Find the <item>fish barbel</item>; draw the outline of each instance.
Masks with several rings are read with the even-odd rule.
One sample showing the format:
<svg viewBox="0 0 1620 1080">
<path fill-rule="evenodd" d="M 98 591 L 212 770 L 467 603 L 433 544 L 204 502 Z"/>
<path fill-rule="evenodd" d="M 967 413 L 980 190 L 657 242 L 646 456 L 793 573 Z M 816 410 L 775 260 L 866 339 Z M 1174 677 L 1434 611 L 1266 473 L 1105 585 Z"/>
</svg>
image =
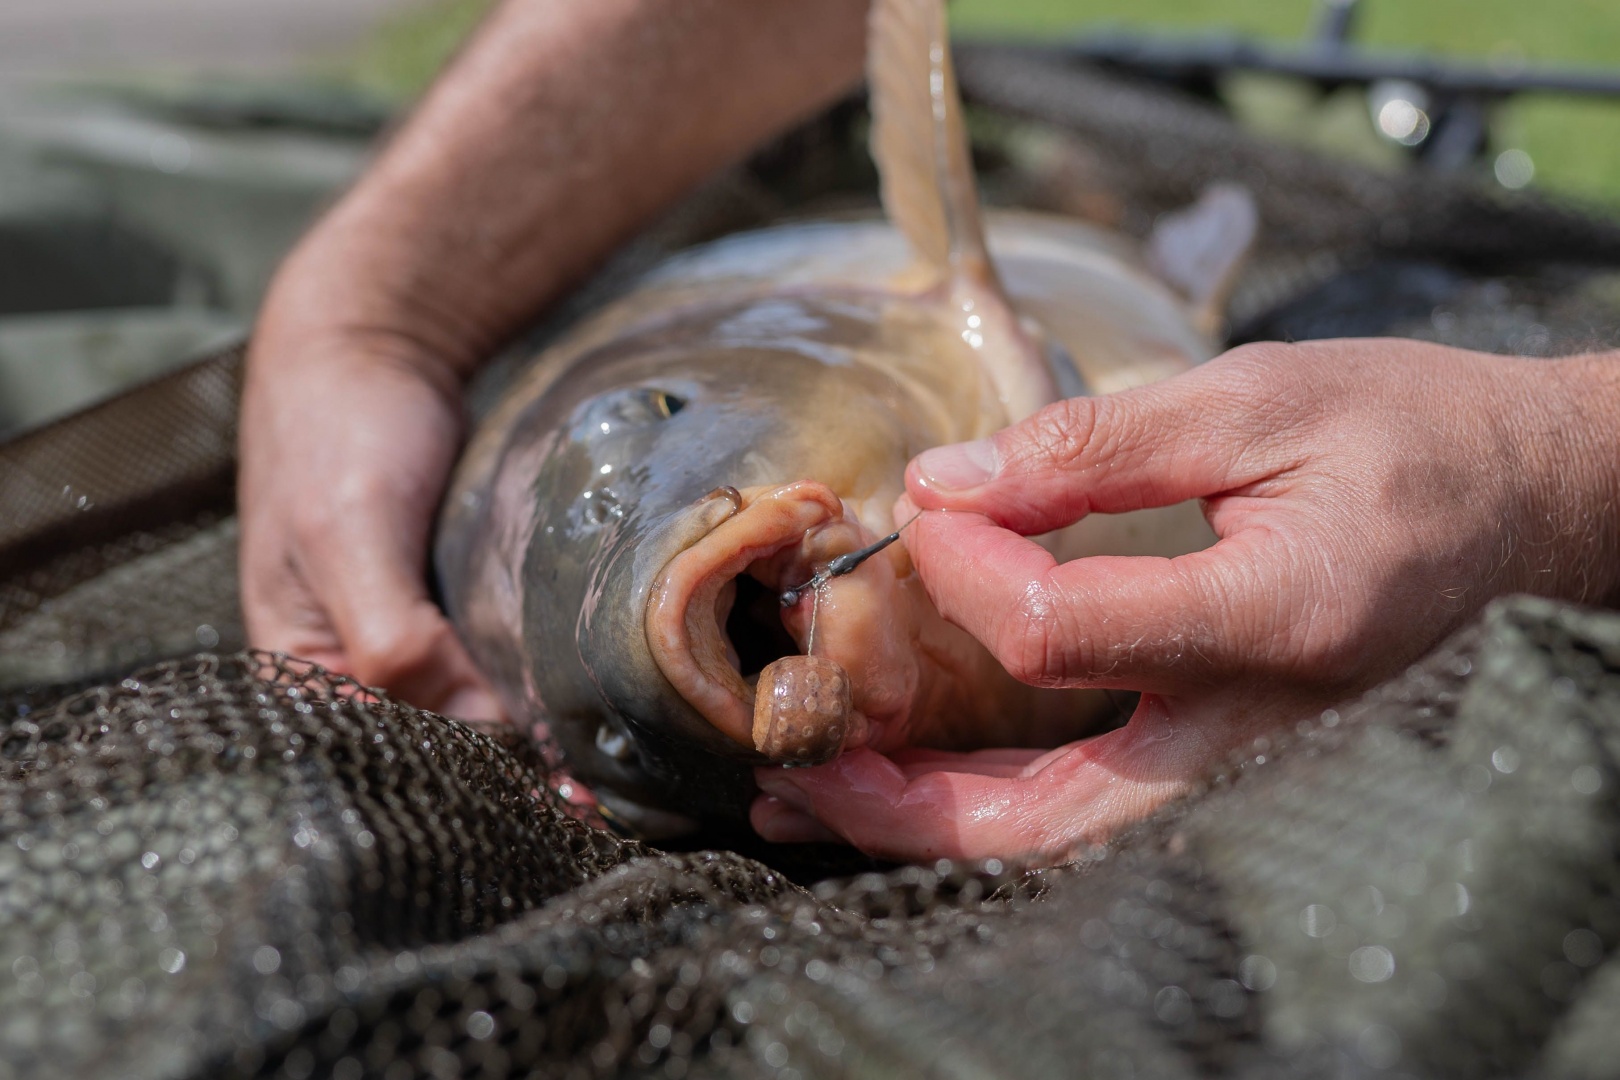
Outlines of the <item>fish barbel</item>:
<svg viewBox="0 0 1620 1080">
<path fill-rule="evenodd" d="M 672 258 L 537 357 L 475 433 L 453 481 L 435 551 L 450 616 L 513 716 L 543 720 L 603 804 L 649 832 L 745 813 L 756 763 L 817 763 L 849 747 L 1060 745 L 1093 724 L 1102 692 L 1041 690 L 1013 681 L 984 648 L 933 609 L 900 543 L 869 550 L 897 527 L 890 514 L 910 458 L 931 446 L 983 437 L 1059 398 L 1141 385 L 1186 369 L 1214 353 L 1209 331 L 1255 229 L 1247 196 L 1221 189 L 1162 225 L 1146 252 L 1119 235 L 1051 216 L 980 213 L 939 0 L 875 0 L 869 29 L 873 140 L 887 219 L 782 226 L 727 238 Z M 1049 539 L 1060 558 L 1089 553 L 1174 555 L 1206 546 L 1211 536 L 1196 506 L 1087 519 Z"/>
</svg>

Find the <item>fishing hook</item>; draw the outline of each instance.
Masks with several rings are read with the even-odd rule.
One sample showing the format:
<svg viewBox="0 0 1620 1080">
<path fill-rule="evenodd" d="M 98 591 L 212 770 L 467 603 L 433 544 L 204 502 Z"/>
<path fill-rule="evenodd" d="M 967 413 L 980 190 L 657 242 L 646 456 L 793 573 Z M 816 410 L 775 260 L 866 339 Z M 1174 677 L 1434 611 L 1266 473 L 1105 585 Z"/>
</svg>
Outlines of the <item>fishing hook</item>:
<svg viewBox="0 0 1620 1080">
<path fill-rule="evenodd" d="M 836 557 L 817 570 L 811 578 L 796 586 L 783 590 L 779 597 L 780 606 L 785 609 L 796 606 L 807 588 L 818 591 L 833 578 L 852 572 L 868 559 L 898 540 L 902 532 L 921 516 L 920 511 L 896 531 L 863 548 Z"/>
</svg>

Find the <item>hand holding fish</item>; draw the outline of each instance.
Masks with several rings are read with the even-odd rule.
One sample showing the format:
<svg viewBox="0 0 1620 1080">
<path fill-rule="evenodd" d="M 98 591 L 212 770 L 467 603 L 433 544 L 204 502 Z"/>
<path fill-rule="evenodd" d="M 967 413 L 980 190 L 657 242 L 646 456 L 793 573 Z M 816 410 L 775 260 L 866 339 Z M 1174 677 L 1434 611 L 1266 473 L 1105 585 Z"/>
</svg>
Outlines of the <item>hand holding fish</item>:
<svg viewBox="0 0 1620 1080">
<path fill-rule="evenodd" d="M 434 516 L 463 433 L 460 385 L 501 342 L 671 200 L 770 133 L 844 92 L 859 74 L 864 1 L 836 0 L 811 21 L 786 0 L 717 0 L 675 7 L 656 0 L 595 0 L 588 4 L 503 4 L 365 175 L 288 259 L 268 296 L 247 364 L 241 442 L 242 599 L 251 642 L 289 652 L 460 718 L 490 719 L 502 711 L 450 626 L 429 598 L 424 577 Z"/>
<path fill-rule="evenodd" d="M 1269 730 L 1307 718 L 1401 670 L 1497 596 L 1518 591 L 1583 602 L 1620 602 L 1620 354 L 1551 361 L 1491 357 L 1393 340 L 1250 346 L 1163 383 L 1110 396 L 1063 401 L 984 441 L 924 452 L 911 464 L 896 521 L 924 511 L 903 539 L 939 612 L 980 639 L 1017 678 L 1038 685 L 1139 690 L 1142 701 L 1127 727 L 1053 750 L 903 751 L 886 756 L 862 749 L 808 771 L 762 769 L 753 820 L 764 836 L 781 840 L 841 837 L 869 851 L 900 858 L 1046 856 L 1098 839 L 1187 788 L 1221 760 Z M 1092 515 L 1165 505 L 1200 498 L 1218 543 L 1175 559 L 1101 556 L 1062 562 L 1027 538 Z"/>
<path fill-rule="evenodd" d="M 301 333 L 301 326 L 274 313 L 262 323 L 244 402 L 240 488 L 244 610 L 252 640 L 392 689 L 405 698 L 466 719 L 495 720 L 500 707 L 447 621 L 428 596 L 422 574 L 431 519 L 458 448 L 462 421 L 457 377 L 400 344 L 336 332 Z"/>
</svg>

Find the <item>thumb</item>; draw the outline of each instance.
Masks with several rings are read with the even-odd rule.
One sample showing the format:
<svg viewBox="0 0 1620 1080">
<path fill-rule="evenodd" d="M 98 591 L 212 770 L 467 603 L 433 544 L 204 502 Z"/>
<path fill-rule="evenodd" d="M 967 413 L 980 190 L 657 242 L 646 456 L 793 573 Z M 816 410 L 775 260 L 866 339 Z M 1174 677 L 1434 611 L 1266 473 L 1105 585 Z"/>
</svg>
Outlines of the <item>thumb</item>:
<svg viewBox="0 0 1620 1080">
<path fill-rule="evenodd" d="M 1017 533 L 1032 535 L 1063 527 L 1093 512 L 1117 513 L 1210 496 L 1258 481 L 1280 468 L 1274 446 L 1263 436 L 1276 422 L 1264 423 L 1265 403 L 1245 390 L 1253 381 L 1233 377 L 1232 365 L 1216 361 L 1164 382 L 1111 395 L 1060 401 L 985 439 L 929 449 L 910 462 L 906 476 L 908 494 L 920 509 L 976 512 Z"/>
</svg>

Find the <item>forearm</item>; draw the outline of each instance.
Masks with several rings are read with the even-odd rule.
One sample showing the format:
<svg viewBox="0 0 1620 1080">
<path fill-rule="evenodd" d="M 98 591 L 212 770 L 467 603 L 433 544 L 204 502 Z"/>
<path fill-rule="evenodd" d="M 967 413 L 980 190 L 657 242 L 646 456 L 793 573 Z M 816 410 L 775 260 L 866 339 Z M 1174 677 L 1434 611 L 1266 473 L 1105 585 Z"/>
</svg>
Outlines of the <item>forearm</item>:
<svg viewBox="0 0 1620 1080">
<path fill-rule="evenodd" d="M 1575 542 L 1567 555 L 1575 561 L 1576 579 L 1569 590 L 1571 598 L 1620 607 L 1620 350 L 1558 361 L 1566 388 L 1563 440 L 1568 466 L 1568 498 L 1574 514 L 1566 526 Z"/>
<path fill-rule="evenodd" d="M 866 0 L 827 0 L 808 12 L 792 0 L 569 0 L 507 0 L 488 21 L 369 171 L 288 260 L 267 304 L 268 329 L 292 347 L 303 334 L 349 333 L 395 339 L 383 349 L 430 357 L 463 375 L 548 301 L 667 204 L 780 128 L 810 113 L 849 87 L 860 73 Z"/>
</svg>

